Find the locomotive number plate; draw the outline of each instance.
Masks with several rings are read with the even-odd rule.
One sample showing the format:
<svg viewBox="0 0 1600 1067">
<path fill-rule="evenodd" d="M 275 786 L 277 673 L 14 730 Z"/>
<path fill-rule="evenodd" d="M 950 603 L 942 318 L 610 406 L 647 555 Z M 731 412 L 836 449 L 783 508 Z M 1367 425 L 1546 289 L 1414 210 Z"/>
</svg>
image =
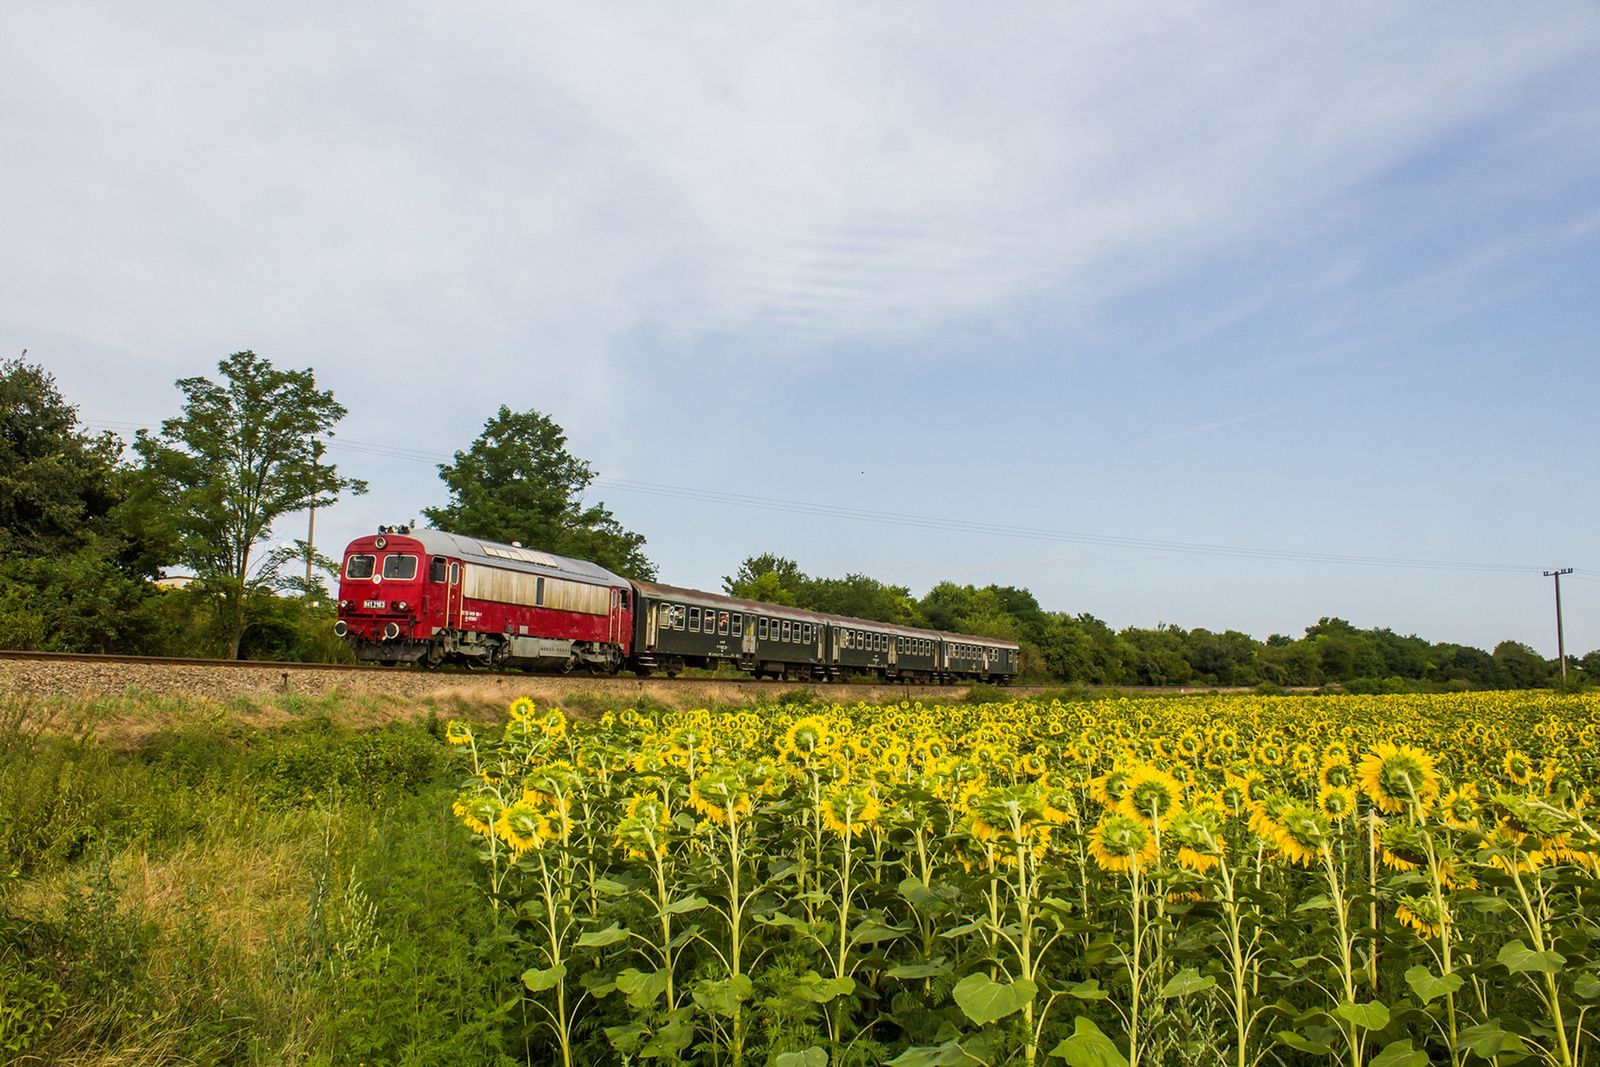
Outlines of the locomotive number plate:
<svg viewBox="0 0 1600 1067">
<path fill-rule="evenodd" d="M 364 603 L 364 608 L 369 609 L 383 610 L 387 606 L 385 601 L 381 600 L 366 600 Z"/>
</svg>

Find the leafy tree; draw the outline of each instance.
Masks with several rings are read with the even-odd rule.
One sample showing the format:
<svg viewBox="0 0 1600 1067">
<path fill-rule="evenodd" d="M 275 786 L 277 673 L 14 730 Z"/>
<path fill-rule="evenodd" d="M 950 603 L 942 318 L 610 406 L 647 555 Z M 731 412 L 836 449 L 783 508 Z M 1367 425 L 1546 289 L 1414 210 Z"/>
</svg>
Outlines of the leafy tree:
<svg viewBox="0 0 1600 1067">
<path fill-rule="evenodd" d="M 158 650 L 163 639 L 147 608 L 158 592 L 147 580 L 172 558 L 172 542 L 141 522 L 127 501 L 128 471 L 121 463 L 122 443 L 114 434 L 89 435 L 80 426 L 76 407 L 64 399 L 48 371 L 18 359 L 0 363 L 0 644 L 7 648 L 87 652 L 142 652 Z"/>
<path fill-rule="evenodd" d="M 645 537 L 624 529 L 602 502 L 586 506 L 582 496 L 597 474 L 591 465 L 567 452 L 564 432 L 551 418 L 536 411 L 514 412 L 503 405 L 468 449 L 454 453 L 454 463 L 438 465 L 451 497 L 445 507 L 424 509 L 423 514 L 437 529 L 498 542 L 517 542 L 546 551 L 591 561 L 625 577 L 650 581 L 657 571 L 643 553 Z"/>
<path fill-rule="evenodd" d="M 808 580 L 794 561 L 771 553 L 765 553 L 745 559 L 734 575 L 723 577 L 723 589 L 731 596 L 787 606 L 799 606 L 798 593 Z"/>
<path fill-rule="evenodd" d="M 112 433 L 91 436 L 79 430 L 77 408 L 64 400 L 48 371 L 19 359 L 0 362 L 0 554 L 38 557 L 68 553 L 87 547 L 97 532 L 103 534 L 119 501 L 114 474 L 122 444 Z"/>
<path fill-rule="evenodd" d="M 166 511 L 179 539 L 181 560 L 197 571 L 200 587 L 225 605 L 229 626 L 228 657 L 237 658 L 252 598 L 271 589 L 288 553 L 256 553 L 280 517 L 312 507 L 330 507 L 342 492 L 365 493 L 365 482 L 340 476 L 335 466 L 314 462 L 313 435 L 328 434 L 347 412 L 328 391 L 317 389 L 313 371 L 281 371 L 251 351 L 240 351 L 218 362 L 221 384 L 199 376 L 177 381 L 186 398 L 182 415 L 165 421 L 158 436 L 141 430 L 133 447 L 143 461 L 137 496 L 147 511 Z"/>
</svg>

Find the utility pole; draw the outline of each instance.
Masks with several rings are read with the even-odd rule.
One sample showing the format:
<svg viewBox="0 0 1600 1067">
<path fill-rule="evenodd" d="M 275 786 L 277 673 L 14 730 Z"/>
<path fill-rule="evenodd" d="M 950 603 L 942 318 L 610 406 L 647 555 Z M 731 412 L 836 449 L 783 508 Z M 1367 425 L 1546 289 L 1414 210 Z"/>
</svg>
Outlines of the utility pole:
<svg viewBox="0 0 1600 1067">
<path fill-rule="evenodd" d="M 1565 655 L 1560 586 L 1560 576 L 1573 573 L 1572 567 L 1543 572 L 1544 576 L 1554 577 L 1554 584 L 1556 615 L 1558 635 L 1558 656 L 1560 661 L 1563 689 L 1567 684 L 1567 667 Z"/>
<path fill-rule="evenodd" d="M 315 504 L 315 490 L 313 490 L 312 501 L 309 512 L 305 576 L 307 596 L 312 588 L 314 554 Z M 313 484 L 315 484 L 315 477 L 319 461 L 326 446 L 323 442 L 312 438 L 311 443 L 313 463 Z"/>
</svg>

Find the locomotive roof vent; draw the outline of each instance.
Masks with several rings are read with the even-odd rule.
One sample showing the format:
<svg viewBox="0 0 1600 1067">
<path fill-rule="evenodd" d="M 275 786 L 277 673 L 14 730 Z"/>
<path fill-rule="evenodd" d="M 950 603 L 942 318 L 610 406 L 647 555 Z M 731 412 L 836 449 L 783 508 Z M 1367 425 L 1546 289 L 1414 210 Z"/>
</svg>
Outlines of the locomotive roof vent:
<svg viewBox="0 0 1600 1067">
<path fill-rule="evenodd" d="M 512 547 L 520 548 L 524 547 L 520 541 L 512 541 L 511 543 Z"/>
</svg>

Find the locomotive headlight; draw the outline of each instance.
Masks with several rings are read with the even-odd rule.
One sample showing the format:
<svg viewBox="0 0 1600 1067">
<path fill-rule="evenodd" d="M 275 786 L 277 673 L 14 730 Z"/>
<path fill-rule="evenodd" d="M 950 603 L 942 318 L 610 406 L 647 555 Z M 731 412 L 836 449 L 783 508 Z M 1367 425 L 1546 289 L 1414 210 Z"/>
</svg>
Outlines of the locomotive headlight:
<svg viewBox="0 0 1600 1067">
<path fill-rule="evenodd" d="M 346 600 L 339 600 L 339 607 L 342 609 L 346 609 L 350 607 L 350 601 Z"/>
</svg>

